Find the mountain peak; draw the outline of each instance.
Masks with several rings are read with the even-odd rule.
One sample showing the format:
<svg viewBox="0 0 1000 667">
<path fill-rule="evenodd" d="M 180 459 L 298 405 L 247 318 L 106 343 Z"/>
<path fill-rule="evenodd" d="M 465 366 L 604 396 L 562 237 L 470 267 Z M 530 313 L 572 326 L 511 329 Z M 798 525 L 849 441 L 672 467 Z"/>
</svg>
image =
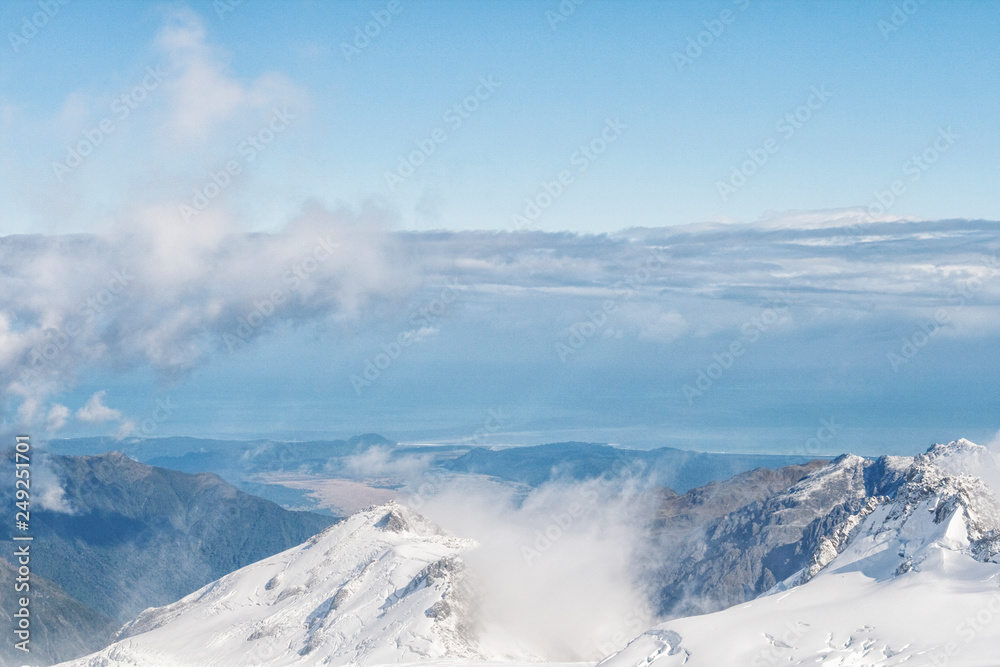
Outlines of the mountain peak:
<svg viewBox="0 0 1000 667">
<path fill-rule="evenodd" d="M 977 444 L 965 438 L 959 438 L 958 440 L 952 441 L 946 444 L 937 443 L 928 448 L 926 455 L 936 455 L 940 456 L 949 455 L 957 453 L 972 453 L 977 454 L 990 451 L 985 447 Z"/>
<path fill-rule="evenodd" d="M 98 653 L 70 664 L 78 666 L 136 664 L 181 666 L 264 664 L 395 664 L 431 658 L 481 659 L 470 593 L 461 554 L 477 544 L 471 540 L 447 536 L 434 524 L 404 505 L 392 502 L 367 508 L 318 534 L 308 542 L 231 573 L 173 604 L 145 611 L 121 631 L 117 642 Z"/>
</svg>

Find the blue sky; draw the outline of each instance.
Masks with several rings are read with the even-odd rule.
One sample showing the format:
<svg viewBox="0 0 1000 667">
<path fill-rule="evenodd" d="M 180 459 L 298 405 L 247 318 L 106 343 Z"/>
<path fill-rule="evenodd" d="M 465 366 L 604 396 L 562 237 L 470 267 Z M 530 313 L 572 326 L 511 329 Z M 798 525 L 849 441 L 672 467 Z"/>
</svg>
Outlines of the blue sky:
<svg viewBox="0 0 1000 667">
<path fill-rule="evenodd" d="M 405 2 L 264 2 L 220 3 L 67 2 L 6 2 L 0 10 L 0 198 L 0 371 L 5 429 L 30 428 L 49 437 L 95 433 L 313 437 L 376 431 L 404 441 L 468 440 L 498 410 L 506 422 L 487 442 L 517 444 L 574 439 L 736 451 L 799 452 L 827 418 L 845 425 L 820 452 L 921 452 L 932 440 L 993 438 L 997 372 L 982 361 L 995 349 L 1000 160 L 997 13 L 989 3 L 798 2 Z M 688 390 L 734 342 L 753 344 L 695 397 Z M 904 364 L 891 358 L 930 325 L 936 333 Z M 587 321 L 601 321 L 577 350 L 571 343 Z M 776 318 L 753 342 L 746 339 L 764 316 Z"/>
<path fill-rule="evenodd" d="M 920 3 L 899 27 L 893 24 L 895 2 L 770 3 L 766 2 L 586 2 L 552 29 L 545 13 L 558 11 L 558 2 L 402 3 L 390 23 L 360 52 L 346 57 L 341 50 L 387 3 L 247 2 L 219 15 L 209 1 L 186 4 L 127 2 L 67 3 L 30 41 L 4 50 L 0 74 L 1 101 L 11 112 L 4 149 L 12 164 L 46 165 L 63 152 L 67 143 L 108 114 L 108 100 L 130 89 L 148 66 L 179 67 L 156 41 L 179 12 L 190 12 L 203 28 L 204 58 L 217 61 L 222 74 L 247 86 L 267 75 L 282 77 L 287 87 L 272 97 L 299 112 L 293 129 L 253 170 L 252 184 L 239 196 L 249 226 L 274 230 L 307 195 L 332 204 L 378 198 L 396 212 L 401 228 L 504 229 L 546 181 L 568 166 L 573 152 L 596 137 L 607 118 L 617 118 L 628 128 L 541 218 L 538 228 L 592 232 L 717 220 L 754 221 L 767 211 L 865 206 L 898 175 L 904 163 L 927 146 L 939 128 L 952 128 L 963 140 L 893 207 L 894 214 L 927 218 L 957 217 L 998 219 L 999 135 L 993 121 L 1000 109 L 994 70 L 1000 19 L 989 2 Z M 66 228 L 92 228 L 107 212 L 108 187 L 136 187 L 141 173 L 124 167 L 110 145 L 101 151 L 118 167 L 101 170 L 102 193 L 88 192 Z M 437 127 L 447 130 L 448 138 L 404 184 L 390 192 L 383 175 Z M 739 191 L 723 202 L 717 186 L 770 138 L 779 139 L 779 149 Z M 161 89 L 108 141 L 125 143 L 155 131 L 158 108 L 166 103 Z M 491 76 L 501 84 L 458 129 L 441 120 L 447 110 L 474 92 L 479 76 Z M 26 185 L 12 177 L 3 195 L 20 205 L 6 207 L 2 224 L 10 231 L 43 224 L 24 200 Z M 832 95 L 787 139 L 774 127 L 807 100 L 813 87 L 824 87 Z M 199 158 L 177 174 L 192 179 L 232 150 L 221 140 L 214 153 L 200 143 Z M 16 32 L 24 17 L 39 10 L 35 2 L 10 2 L 1 9 L 5 33 Z M 75 187 L 31 181 L 28 192 Z M 219 132 L 243 130 L 267 110 L 238 127 L 235 116 Z M 675 53 L 698 56 L 678 69 Z M 688 48 L 703 33 L 701 54 Z"/>
</svg>

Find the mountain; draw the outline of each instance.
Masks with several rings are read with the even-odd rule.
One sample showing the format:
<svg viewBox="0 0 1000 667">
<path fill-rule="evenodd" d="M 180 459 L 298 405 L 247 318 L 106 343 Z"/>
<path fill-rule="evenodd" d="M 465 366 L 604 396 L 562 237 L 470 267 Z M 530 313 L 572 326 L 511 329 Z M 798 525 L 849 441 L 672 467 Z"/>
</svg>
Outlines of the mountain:
<svg viewBox="0 0 1000 667">
<path fill-rule="evenodd" d="M 32 576 L 41 578 L 31 600 L 49 605 L 45 614 L 38 610 L 38 623 L 51 625 L 50 637 L 54 643 L 46 644 L 43 633 L 36 635 L 36 651 L 63 658 L 94 650 L 94 641 L 110 640 L 110 632 L 148 607 L 170 603 L 227 573 L 298 544 L 333 523 L 336 519 L 304 512 L 290 512 L 270 502 L 239 491 L 213 474 L 192 475 L 141 464 L 118 452 L 94 456 L 50 456 L 35 463 L 35 498 L 60 496 L 58 505 L 50 501 L 46 510 L 38 499 L 31 508 Z M 3 587 L 0 598 L 4 609 L 15 609 L 13 587 Z M 9 537 L 0 540 L 3 556 L 13 564 L 15 543 Z M 72 624 L 79 623 L 77 633 L 89 632 L 83 640 L 59 628 Z"/>
<path fill-rule="evenodd" d="M 808 474 L 826 465 L 826 461 L 816 460 L 804 464 L 788 466 L 776 469 L 760 468 L 738 474 L 721 482 L 711 482 L 680 495 L 667 488 L 661 491 L 663 498 L 654 525 L 657 536 L 668 532 L 676 539 L 677 531 L 698 526 L 756 502 L 761 502 L 786 491 Z"/>
<path fill-rule="evenodd" d="M 257 473 L 288 471 L 348 479 L 362 479 L 365 475 L 350 464 L 354 458 L 377 449 L 388 463 L 418 459 L 431 469 L 490 476 L 505 481 L 536 487 L 556 478 L 580 480 L 626 472 L 640 472 L 649 476 L 651 483 L 684 492 L 712 481 L 722 481 L 742 472 L 762 467 L 771 469 L 808 462 L 810 457 L 786 455 L 730 454 L 705 453 L 668 448 L 636 450 L 595 443 L 569 442 L 529 446 L 508 447 L 399 445 L 377 434 L 370 433 L 343 440 L 300 442 L 219 440 L 179 437 L 146 439 L 132 438 L 119 442 L 109 438 L 86 438 L 52 441 L 52 451 L 64 454 L 99 454 L 112 449 L 119 450 L 141 462 L 191 473 L 214 472 L 235 485 L 252 484 L 251 476 Z M 266 490 L 259 485 L 252 487 L 255 493 Z M 400 484 L 413 480 L 397 479 Z"/>
<path fill-rule="evenodd" d="M 158 609 L 147 610 L 121 630 L 116 643 L 94 655 L 68 663 L 76 667 L 131 665 L 183 667 L 190 665 L 244 665 L 389 664 L 446 658 L 467 662 L 485 658 L 478 644 L 472 593 L 464 574 L 462 553 L 476 544 L 472 541 L 444 535 L 435 525 L 403 506 L 393 503 L 362 511 L 293 548 L 225 576 L 177 602 Z"/>
<path fill-rule="evenodd" d="M 88 455 L 114 451 L 120 451 L 137 460 L 145 462 L 156 459 L 177 457 L 192 454 L 208 454 L 217 453 L 227 458 L 239 458 L 251 451 L 250 458 L 275 454 L 275 458 L 285 458 L 290 455 L 298 459 L 326 459 L 332 456 L 341 456 L 358 452 L 375 445 L 394 445 L 395 443 L 377 434 L 370 433 L 354 436 L 346 440 L 285 442 L 262 439 L 252 440 L 228 440 L 177 436 L 157 438 L 144 438 L 132 437 L 121 439 L 106 436 L 64 439 L 53 439 L 49 445 L 51 452 L 66 455 Z"/>
<path fill-rule="evenodd" d="M 726 480 L 741 472 L 761 467 L 773 468 L 806 463 L 810 457 L 796 456 L 740 454 L 714 454 L 667 448 L 648 450 L 634 450 L 593 443 L 566 442 L 526 447 L 491 448 L 477 447 L 460 456 L 443 462 L 442 467 L 451 471 L 486 475 L 535 487 L 557 477 L 579 480 L 595 478 L 606 474 L 633 473 L 648 475 L 653 484 L 666 487 L 681 493 L 713 481 Z"/>
<path fill-rule="evenodd" d="M 657 522 L 659 536 L 677 539 L 676 551 L 659 553 L 661 564 L 680 581 L 685 596 L 729 606 L 716 612 L 675 618 L 651 627 L 599 664 L 603 667 L 716 667 L 730 665 L 994 665 L 1000 635 L 1000 504 L 988 481 L 1000 472 L 992 453 L 962 440 L 932 447 L 922 456 L 869 459 L 847 455 L 827 464 L 814 463 L 777 470 L 755 470 L 678 495 L 664 492 Z M 425 665 L 429 667 L 538 663 L 535 656 L 485 649 L 479 638 L 486 620 L 477 613 L 479 589 L 462 564 L 474 542 L 446 535 L 413 511 L 392 502 L 360 512 L 305 543 L 234 572 L 175 603 L 146 611 L 122 629 L 114 644 L 67 665 L 82 667 L 225 665 Z"/>
<path fill-rule="evenodd" d="M 760 494 L 756 500 L 727 512 L 724 504 L 715 511 L 716 517 L 702 510 L 692 519 L 690 511 L 666 518 L 654 537 L 655 560 L 647 577 L 660 590 L 655 596 L 660 616 L 684 616 L 715 611 L 756 597 L 807 565 L 823 540 L 831 535 L 851 517 L 862 511 L 874 495 L 886 492 L 912 459 L 904 457 L 881 458 L 875 461 L 852 455 L 844 455 L 807 475 L 793 486 L 773 495 Z M 745 487 L 740 477 L 720 485 L 731 493 L 734 486 Z M 669 512 L 684 502 L 682 497 L 665 503 Z M 747 479 L 756 491 L 767 490 L 758 479 Z M 790 469 L 793 476 L 804 469 Z M 704 492 L 694 492 L 696 498 Z"/>
<path fill-rule="evenodd" d="M 118 450 L 139 462 L 191 473 L 214 472 L 224 477 L 230 477 L 237 473 L 305 469 L 317 471 L 328 470 L 330 460 L 335 461 L 365 452 L 372 447 L 394 447 L 395 443 L 377 434 L 363 434 L 344 440 L 289 442 L 266 440 L 223 440 L 186 437 L 146 438 L 127 438 L 121 441 L 107 437 L 101 437 L 55 440 L 50 444 L 51 451 L 61 454 L 78 455 L 92 455 Z"/>
<path fill-rule="evenodd" d="M 28 661 L 37 664 L 51 664 L 95 651 L 110 643 L 120 625 L 69 596 L 55 583 L 32 573 L 30 577 L 30 591 L 31 633 L 30 654 L 15 648 L 13 640 L 0 643 L 0 665 L 20 665 Z M 0 560 L 0 616 L 5 628 L 12 628 L 15 624 L 14 613 L 20 608 L 16 600 L 26 592 L 15 592 L 17 573 L 16 567 L 4 559 Z"/>
<path fill-rule="evenodd" d="M 812 474 L 767 506 L 790 520 L 798 533 L 804 506 L 831 509 L 827 519 L 806 532 L 813 553 L 795 562 L 802 566 L 757 599 L 710 614 L 674 619 L 644 632 L 620 652 L 600 663 L 602 667 L 752 665 L 995 665 L 1000 641 L 1000 557 L 1000 504 L 992 488 L 978 474 L 989 478 L 997 471 L 995 459 L 985 448 L 961 440 L 937 446 L 914 458 L 886 457 L 872 461 L 847 456 Z M 757 531 L 777 530 L 783 521 L 768 521 L 759 511 Z"/>
</svg>

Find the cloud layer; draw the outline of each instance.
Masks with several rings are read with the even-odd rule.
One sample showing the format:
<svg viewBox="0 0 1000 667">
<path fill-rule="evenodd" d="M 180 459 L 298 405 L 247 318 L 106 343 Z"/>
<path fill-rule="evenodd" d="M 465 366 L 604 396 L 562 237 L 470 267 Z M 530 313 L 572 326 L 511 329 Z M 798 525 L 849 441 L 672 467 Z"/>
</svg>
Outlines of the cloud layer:
<svg viewBox="0 0 1000 667">
<path fill-rule="evenodd" d="M 633 230 L 603 236 L 540 233 L 392 233 L 379 209 L 327 211 L 311 203 L 278 234 L 247 234 L 222 215 L 195 229 L 155 207 L 142 210 L 131 228 L 102 235 L 0 237 L 0 339 L 0 361 L 8 423 L 46 424 L 53 432 L 69 422 L 93 423 L 121 408 L 92 393 L 74 403 L 59 397 L 84 376 L 146 368 L 166 379 L 183 379 L 191 370 L 270 348 L 340 404 L 339 416 L 359 407 L 383 415 L 364 430 L 382 430 L 398 416 L 474 402 L 480 412 L 513 401 L 533 401 L 541 413 L 592 411 L 581 423 L 613 409 L 615 426 L 650 419 L 628 413 L 652 410 L 655 396 L 664 415 L 682 421 L 701 409 L 730 420 L 718 408 L 804 398 L 820 388 L 833 393 L 813 398 L 814 421 L 851 396 L 859 401 L 874 388 L 919 391 L 921 402 L 935 373 L 953 383 L 955 356 L 992 338 L 1000 326 L 996 223 L 980 221 L 870 222 L 843 212 L 748 225 L 715 225 Z M 231 367 L 233 388 L 244 394 L 269 370 Z M 576 389 L 600 375 L 603 382 L 584 394 Z M 815 385 L 808 373 L 825 373 L 826 385 Z M 281 400 L 308 400 L 292 388 Z M 112 421 L 129 432 L 128 415 Z M 748 382 L 757 383 L 754 395 L 742 392 Z M 330 369 L 319 379 L 317 362 Z"/>
<path fill-rule="evenodd" d="M 101 236 L 12 236 L 0 238 L 0 265 L 3 299 L 0 305 L 1 375 L 6 399 L 16 398 L 19 419 L 30 423 L 42 417 L 45 398 L 72 385 L 85 368 L 122 371 L 139 367 L 151 369 L 164 378 L 177 378 L 216 355 L 233 353 L 275 332 L 307 322 L 348 323 L 363 317 L 379 300 L 390 301 L 408 290 L 406 272 L 392 238 L 385 236 L 381 214 L 376 210 L 331 212 L 309 204 L 280 234 L 250 234 L 228 231 L 222 224 L 212 233 L 187 227 L 178 219 L 155 210 L 144 211 L 134 229 Z M 74 414 L 84 424 L 122 420 L 120 413 L 104 404 L 104 393 L 98 392 Z M 69 410 L 54 404 L 47 409 L 47 424 L 55 430 L 67 422 Z"/>
</svg>

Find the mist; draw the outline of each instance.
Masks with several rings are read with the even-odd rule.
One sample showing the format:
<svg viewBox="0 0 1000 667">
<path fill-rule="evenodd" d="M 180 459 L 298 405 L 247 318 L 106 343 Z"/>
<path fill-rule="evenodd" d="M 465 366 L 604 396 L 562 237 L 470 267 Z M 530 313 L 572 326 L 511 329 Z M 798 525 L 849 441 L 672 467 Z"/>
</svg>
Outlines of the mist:
<svg viewBox="0 0 1000 667">
<path fill-rule="evenodd" d="M 518 488 L 481 478 L 441 479 L 420 486 L 421 492 L 402 499 L 451 534 L 475 539 L 480 545 L 463 556 L 477 599 L 481 645 L 486 652 L 512 658 L 539 658 L 552 661 L 597 660 L 618 648 L 655 621 L 636 566 L 640 547 L 655 508 L 656 496 L 641 479 L 625 473 L 617 477 L 575 481 L 558 479 L 533 489 Z"/>
</svg>

